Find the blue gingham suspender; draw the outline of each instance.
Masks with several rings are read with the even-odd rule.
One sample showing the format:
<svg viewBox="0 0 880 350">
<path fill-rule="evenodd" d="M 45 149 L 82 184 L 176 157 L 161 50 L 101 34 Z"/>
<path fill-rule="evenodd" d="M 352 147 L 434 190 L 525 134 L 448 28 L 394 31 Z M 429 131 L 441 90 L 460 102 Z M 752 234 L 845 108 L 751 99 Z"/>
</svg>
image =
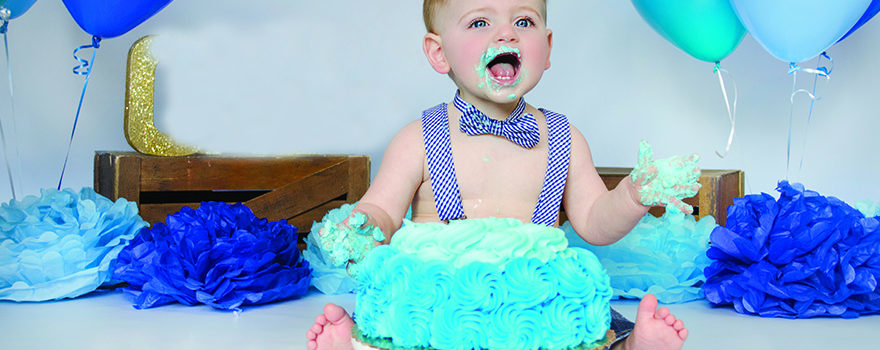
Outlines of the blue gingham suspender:
<svg viewBox="0 0 880 350">
<path fill-rule="evenodd" d="M 443 103 L 424 111 L 422 117 L 422 123 L 427 161 L 435 203 L 440 220 L 445 221 L 465 218 L 453 162 L 447 112 L 447 105 Z M 554 225 L 557 219 L 568 170 L 570 150 L 570 134 L 569 123 L 564 115 L 541 109 L 548 121 L 549 137 L 549 150 L 548 165 L 543 186 L 532 219 L 533 223 L 550 226 Z"/>
<path fill-rule="evenodd" d="M 552 112 L 544 109 L 540 109 L 544 114 L 548 122 L 549 138 L 549 151 L 548 164 L 544 182 L 532 219 L 532 223 L 551 226 L 556 223 L 566 182 L 570 156 L 570 128 L 567 119 L 564 115 Z"/>
<path fill-rule="evenodd" d="M 447 106 L 444 102 L 434 107 L 424 111 L 422 117 L 422 124 L 426 154 L 435 204 L 441 221 L 445 221 L 465 218 L 454 168 L 447 115 Z"/>
</svg>

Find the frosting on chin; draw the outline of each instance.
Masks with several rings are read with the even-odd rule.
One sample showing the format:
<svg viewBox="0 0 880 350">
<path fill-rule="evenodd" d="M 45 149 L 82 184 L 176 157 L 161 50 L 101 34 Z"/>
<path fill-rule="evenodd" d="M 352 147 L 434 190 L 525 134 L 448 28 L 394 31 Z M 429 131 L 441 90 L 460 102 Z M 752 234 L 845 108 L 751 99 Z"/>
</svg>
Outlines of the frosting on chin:
<svg viewBox="0 0 880 350">
<path fill-rule="evenodd" d="M 610 300 L 612 293 L 609 279 L 595 255 L 584 249 L 568 247 L 563 231 L 547 226 L 521 223 L 517 220 L 488 218 L 456 221 L 449 224 L 431 223 L 409 223 L 392 237 L 391 244 L 375 248 L 359 266 L 357 308 L 354 316 L 360 336 L 389 341 L 396 347 L 407 348 L 428 347 L 438 349 L 478 348 L 488 349 L 560 349 L 576 347 L 602 340 L 610 326 Z"/>
</svg>

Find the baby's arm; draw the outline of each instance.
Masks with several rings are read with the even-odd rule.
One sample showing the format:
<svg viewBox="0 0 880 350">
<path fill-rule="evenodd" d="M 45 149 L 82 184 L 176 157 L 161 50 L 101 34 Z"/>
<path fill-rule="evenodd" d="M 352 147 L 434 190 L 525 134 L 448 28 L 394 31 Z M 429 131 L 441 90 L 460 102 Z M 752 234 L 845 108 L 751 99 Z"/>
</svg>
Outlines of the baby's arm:
<svg viewBox="0 0 880 350">
<path fill-rule="evenodd" d="M 631 175 L 624 178 L 614 190 L 607 191 L 593 164 L 588 145 L 578 130 L 572 126 L 572 140 L 570 170 L 563 200 L 570 222 L 575 230 L 583 239 L 592 244 L 603 245 L 614 243 L 625 235 L 635 226 L 651 205 L 667 205 L 667 210 L 679 210 L 689 214 L 693 209 L 680 200 L 696 194 L 700 187 L 697 181 L 701 172 L 696 165 L 699 158 L 696 154 L 686 157 L 673 157 L 655 161 L 649 145 L 644 140 L 640 146 L 639 162 Z"/>
<path fill-rule="evenodd" d="M 370 187 L 353 211 L 353 213 L 364 213 L 368 219 L 367 224 L 379 227 L 386 237 L 383 243 L 388 243 L 391 236 L 400 227 L 413 198 L 414 193 L 421 184 L 424 171 L 425 154 L 420 119 L 407 125 L 398 132 L 387 147 L 377 175 Z"/>
<path fill-rule="evenodd" d="M 340 222 L 335 222 L 324 216 L 324 226 L 319 231 L 317 241 L 321 249 L 327 251 L 333 265 L 339 265 L 344 263 L 359 262 L 376 245 L 389 243 L 391 236 L 400 226 L 415 191 L 422 181 L 424 155 L 420 123 L 414 122 L 404 127 L 392 140 L 387 148 L 376 179 L 352 211 L 351 215 Z M 354 275 L 356 271 L 350 269 L 349 273 Z"/>
<path fill-rule="evenodd" d="M 571 150 L 569 170 L 563 200 L 566 213 L 575 231 L 586 241 L 595 245 L 607 245 L 615 242 L 628 233 L 648 211 L 649 207 L 640 203 L 638 189 L 629 176 L 625 177 L 613 190 L 609 191 L 604 184 L 594 166 L 589 147 L 584 137 L 577 128 L 571 125 Z"/>
</svg>

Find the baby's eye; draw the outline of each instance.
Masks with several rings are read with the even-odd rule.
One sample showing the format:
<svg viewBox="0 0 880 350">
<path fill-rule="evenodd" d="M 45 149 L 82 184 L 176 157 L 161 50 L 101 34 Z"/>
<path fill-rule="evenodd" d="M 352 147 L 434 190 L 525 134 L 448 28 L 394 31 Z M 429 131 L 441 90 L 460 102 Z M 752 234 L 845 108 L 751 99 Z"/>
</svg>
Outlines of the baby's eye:
<svg viewBox="0 0 880 350">
<path fill-rule="evenodd" d="M 515 26 L 520 27 L 530 27 L 534 25 L 534 23 L 531 19 L 527 18 L 520 18 L 522 19 L 518 19 L 515 23 Z"/>
<path fill-rule="evenodd" d="M 477 19 L 473 21 L 470 23 L 469 28 L 479 28 L 488 26 L 488 22 L 482 19 Z"/>
</svg>

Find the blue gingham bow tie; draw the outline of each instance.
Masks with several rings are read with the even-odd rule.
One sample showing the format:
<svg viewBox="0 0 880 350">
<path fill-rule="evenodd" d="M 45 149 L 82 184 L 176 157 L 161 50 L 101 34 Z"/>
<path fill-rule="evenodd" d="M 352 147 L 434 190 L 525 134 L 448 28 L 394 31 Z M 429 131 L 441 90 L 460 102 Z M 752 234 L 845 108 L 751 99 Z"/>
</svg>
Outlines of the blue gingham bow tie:
<svg viewBox="0 0 880 350">
<path fill-rule="evenodd" d="M 540 134 L 536 120 L 532 115 L 527 113 L 523 114 L 525 107 L 524 99 L 520 98 L 519 102 L 514 110 L 507 119 L 502 121 L 490 118 L 462 99 L 457 93 L 453 103 L 463 114 L 460 120 L 460 130 L 470 135 L 492 134 L 503 137 L 525 148 L 534 148 L 540 140 Z"/>
</svg>

